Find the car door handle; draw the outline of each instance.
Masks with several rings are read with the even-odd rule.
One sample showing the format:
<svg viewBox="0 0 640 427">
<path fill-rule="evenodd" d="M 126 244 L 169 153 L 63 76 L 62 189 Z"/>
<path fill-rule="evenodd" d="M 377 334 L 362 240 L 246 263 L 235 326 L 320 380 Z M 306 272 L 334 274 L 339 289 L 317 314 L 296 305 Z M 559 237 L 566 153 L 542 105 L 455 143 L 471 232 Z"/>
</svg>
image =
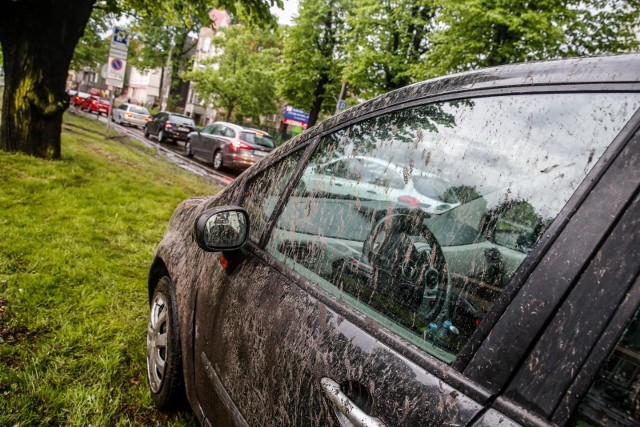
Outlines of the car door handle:
<svg viewBox="0 0 640 427">
<path fill-rule="evenodd" d="M 340 423 L 344 427 L 387 427 L 384 423 L 377 418 L 370 416 L 358 407 L 342 392 L 339 384 L 333 380 L 325 377 L 321 379 L 321 385 L 325 394 L 333 404 L 335 413 Z"/>
</svg>

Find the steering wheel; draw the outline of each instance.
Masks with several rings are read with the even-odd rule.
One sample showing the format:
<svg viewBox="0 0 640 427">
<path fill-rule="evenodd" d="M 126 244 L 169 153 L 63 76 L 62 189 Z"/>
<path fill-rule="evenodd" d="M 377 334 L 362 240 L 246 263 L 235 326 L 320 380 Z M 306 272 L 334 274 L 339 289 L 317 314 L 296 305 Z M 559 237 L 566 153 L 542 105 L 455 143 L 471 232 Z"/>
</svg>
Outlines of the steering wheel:
<svg viewBox="0 0 640 427">
<path fill-rule="evenodd" d="M 424 222 L 429 215 L 421 210 L 398 209 L 378 220 L 370 232 L 363 246 L 363 254 L 373 269 L 373 288 L 396 304 L 416 313 L 426 321 L 433 320 L 448 311 L 450 291 L 450 283 L 447 264 L 440 244 Z"/>
</svg>

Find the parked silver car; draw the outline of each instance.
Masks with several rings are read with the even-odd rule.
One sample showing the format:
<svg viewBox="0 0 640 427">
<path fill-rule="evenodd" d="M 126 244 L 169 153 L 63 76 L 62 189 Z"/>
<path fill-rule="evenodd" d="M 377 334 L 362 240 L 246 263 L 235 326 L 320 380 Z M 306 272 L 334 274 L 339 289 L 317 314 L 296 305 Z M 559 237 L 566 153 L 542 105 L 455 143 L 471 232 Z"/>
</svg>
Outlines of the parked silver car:
<svg viewBox="0 0 640 427">
<path fill-rule="evenodd" d="M 128 103 L 124 103 L 112 110 L 112 115 L 111 120 L 119 124 L 126 124 L 132 126 L 144 127 L 147 122 L 151 120 L 151 113 L 144 107 Z"/>
<path fill-rule="evenodd" d="M 226 167 L 236 169 L 245 169 L 266 156 L 275 148 L 275 144 L 267 132 L 260 130 L 241 126 L 225 122 L 215 122 L 198 131 L 191 132 L 188 137 L 186 145 L 186 153 L 189 157 L 196 155 L 210 161 L 216 170 Z"/>
</svg>

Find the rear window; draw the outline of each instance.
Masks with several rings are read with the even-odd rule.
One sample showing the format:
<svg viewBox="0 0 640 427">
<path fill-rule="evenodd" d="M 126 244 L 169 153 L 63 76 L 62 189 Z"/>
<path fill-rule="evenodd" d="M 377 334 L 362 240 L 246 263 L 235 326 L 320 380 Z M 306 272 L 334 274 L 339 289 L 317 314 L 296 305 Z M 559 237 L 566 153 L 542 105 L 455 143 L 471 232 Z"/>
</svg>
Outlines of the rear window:
<svg viewBox="0 0 640 427">
<path fill-rule="evenodd" d="M 140 114 L 149 115 L 149 113 L 147 109 L 143 107 L 131 106 L 130 107 L 130 111 L 134 113 Z"/>
<path fill-rule="evenodd" d="M 265 133 L 261 134 L 250 132 L 240 132 L 240 139 L 248 143 L 262 146 L 270 148 L 274 148 L 275 144 L 269 135 Z"/>
<path fill-rule="evenodd" d="M 195 127 L 195 125 L 194 121 L 190 118 L 182 116 L 172 115 L 171 115 L 169 119 L 170 122 L 175 124 L 193 127 Z"/>
</svg>

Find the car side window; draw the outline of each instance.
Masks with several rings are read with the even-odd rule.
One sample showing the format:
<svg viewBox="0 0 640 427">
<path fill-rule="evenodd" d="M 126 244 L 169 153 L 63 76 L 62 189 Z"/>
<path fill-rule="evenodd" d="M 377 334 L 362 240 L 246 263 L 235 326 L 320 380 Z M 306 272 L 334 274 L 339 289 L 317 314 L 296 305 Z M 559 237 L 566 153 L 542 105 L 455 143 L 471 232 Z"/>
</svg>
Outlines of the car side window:
<svg viewBox="0 0 640 427">
<path fill-rule="evenodd" d="M 575 415 L 569 424 L 573 426 L 631 426 L 639 424 L 640 416 L 640 308 L 630 323 L 616 346 L 598 373 L 590 389 L 582 400 Z"/>
<path fill-rule="evenodd" d="M 532 249 L 610 143 L 638 107 L 638 95 L 620 94 L 562 94 L 498 96 L 436 103 L 393 112 L 360 122 L 324 137 L 311 158 L 277 222 L 267 244 L 268 251 L 314 283 L 426 351 L 451 364 Z M 606 117 L 607 127 L 593 117 Z"/>
<path fill-rule="evenodd" d="M 242 204 L 249 214 L 250 222 L 250 230 L 249 239 L 256 243 L 258 243 L 265 229 L 266 224 L 272 213 L 277 202 L 289 181 L 299 162 L 305 150 L 300 149 L 284 158 L 255 176 L 247 184 Z"/>
<path fill-rule="evenodd" d="M 236 137 L 235 136 L 235 132 L 233 129 L 226 127 L 224 129 L 224 136 L 232 138 Z"/>
<path fill-rule="evenodd" d="M 125 104 L 121 105 L 118 108 L 118 109 L 123 110 L 125 110 L 126 111 L 128 106 Z"/>
</svg>

